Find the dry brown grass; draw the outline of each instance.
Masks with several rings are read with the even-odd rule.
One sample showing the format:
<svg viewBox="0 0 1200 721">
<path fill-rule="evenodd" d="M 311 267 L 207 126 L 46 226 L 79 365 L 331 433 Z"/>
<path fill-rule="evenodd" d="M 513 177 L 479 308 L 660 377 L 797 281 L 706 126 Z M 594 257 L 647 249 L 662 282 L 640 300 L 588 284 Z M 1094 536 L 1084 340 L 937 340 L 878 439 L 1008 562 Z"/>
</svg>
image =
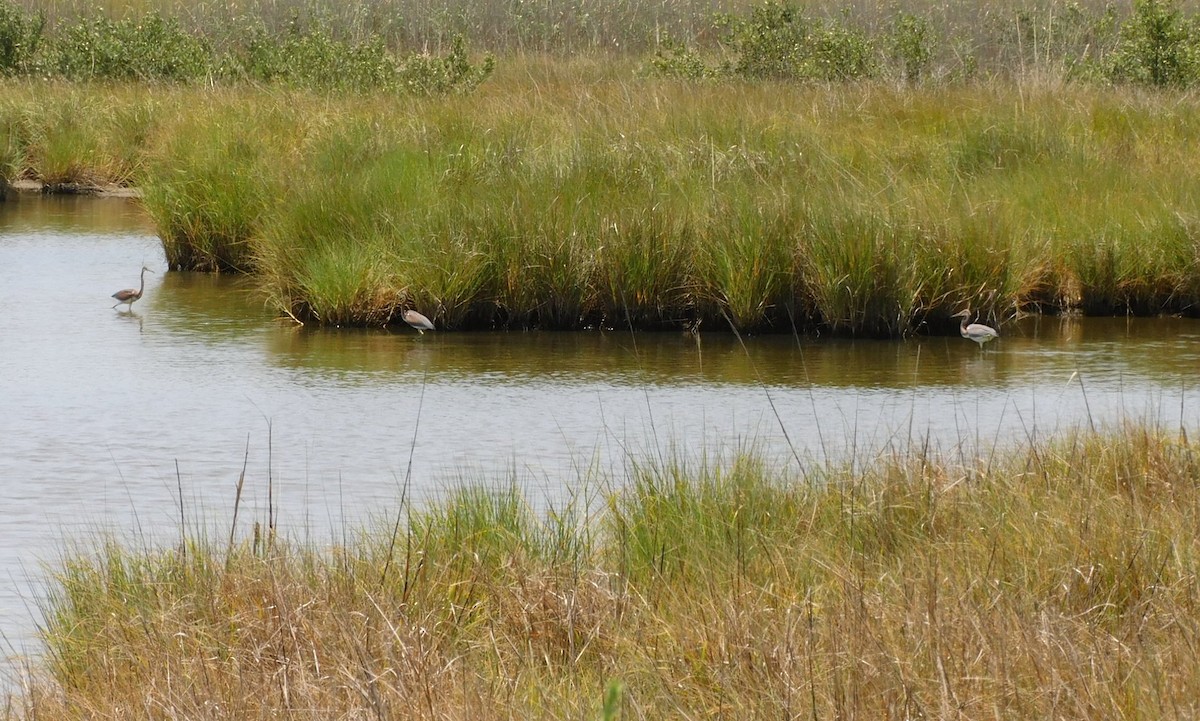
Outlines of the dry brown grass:
<svg viewBox="0 0 1200 721">
<path fill-rule="evenodd" d="M 1045 443 L 967 465 L 914 454 L 882 459 L 863 472 L 811 471 L 804 478 L 745 458 L 719 468 L 636 468 L 602 513 L 585 523 L 535 517 L 516 494 L 468 490 L 407 519 L 394 546 L 388 527 L 333 549 L 247 542 L 228 556 L 214 544 L 148 553 L 110 544 L 96 557 L 65 560 L 47 610 L 47 655 L 25 692 L 12 698 L 12 718 L 405 718 L 598 718 L 605 690 L 620 687 L 621 718 L 1069 719 L 1194 717 L 1200 709 L 1200 583 L 1200 469 L 1195 446 L 1151 430 L 1132 428 Z"/>
</svg>

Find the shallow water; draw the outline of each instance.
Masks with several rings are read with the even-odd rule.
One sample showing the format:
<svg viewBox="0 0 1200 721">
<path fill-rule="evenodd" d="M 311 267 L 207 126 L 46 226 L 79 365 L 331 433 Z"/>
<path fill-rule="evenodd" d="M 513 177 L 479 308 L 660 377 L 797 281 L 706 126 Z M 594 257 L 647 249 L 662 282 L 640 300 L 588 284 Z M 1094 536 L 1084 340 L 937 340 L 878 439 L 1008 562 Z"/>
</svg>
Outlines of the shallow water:
<svg viewBox="0 0 1200 721">
<path fill-rule="evenodd" d="M 1193 425 L 1200 393 L 1190 387 L 1200 354 L 1200 322 L 1184 319 L 1030 319 L 1002 326 L 1003 339 L 984 352 L 957 336 L 889 342 L 755 337 L 743 348 L 728 334 L 553 333 L 416 333 L 404 330 L 310 330 L 274 318 L 240 279 L 166 272 L 161 247 L 144 215 L 128 200 L 22 196 L 0 204 L 0 284 L 10 300 L 0 326 L 0 633 L 19 651 L 31 649 L 36 615 L 30 605 L 42 591 L 42 561 L 53 560 L 68 540 L 110 530 L 124 537 L 171 538 L 181 522 L 228 529 L 238 475 L 246 468 L 241 524 L 263 518 L 270 502 L 285 533 L 320 541 L 396 506 L 411 458 L 410 496 L 427 499 L 462 478 L 504 483 L 515 477 L 536 506 L 564 502 L 599 473 L 618 477 L 629 458 L 718 455 L 752 444 L 783 462 L 810 464 L 834 457 L 867 460 L 876 452 L 926 440 L 946 454 L 973 455 L 1000 444 L 1091 423 L 1108 424 L 1127 417 Z M 110 293 L 136 283 L 142 263 L 157 271 L 131 312 L 111 309 Z"/>
</svg>

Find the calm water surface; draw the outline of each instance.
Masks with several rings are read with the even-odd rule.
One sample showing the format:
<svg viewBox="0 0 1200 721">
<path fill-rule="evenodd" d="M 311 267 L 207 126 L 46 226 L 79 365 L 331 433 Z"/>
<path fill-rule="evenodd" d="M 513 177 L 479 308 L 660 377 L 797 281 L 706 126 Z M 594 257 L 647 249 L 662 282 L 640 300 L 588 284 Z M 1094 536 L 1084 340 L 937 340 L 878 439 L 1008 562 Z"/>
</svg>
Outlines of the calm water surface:
<svg viewBox="0 0 1200 721">
<path fill-rule="evenodd" d="M 748 339 L 748 353 L 726 334 L 704 334 L 699 342 L 680 334 L 576 333 L 431 333 L 304 329 L 273 318 L 242 280 L 166 272 L 161 247 L 145 217 L 129 200 L 22 196 L 0 204 L 0 283 L 9 303 L 0 320 L 0 632 L 18 652 L 30 649 L 36 614 L 29 605 L 41 591 L 42 562 L 56 558 L 68 540 L 108 529 L 124 537 L 169 538 L 178 531 L 181 493 L 187 522 L 228 528 L 237 477 L 247 464 L 241 519 L 263 518 L 270 484 L 281 525 L 294 536 L 320 541 L 395 507 L 412 453 L 411 495 L 427 499 L 462 479 L 504 483 L 515 477 L 536 506 L 563 502 L 598 473 L 617 478 L 629 457 L 718 455 L 751 443 L 786 462 L 794 453 L 805 463 L 874 453 L 924 438 L 947 454 L 975 454 L 1007 442 L 1086 424 L 1114 423 L 1124 417 L 1194 424 L 1200 392 L 1191 387 L 1200 354 L 1200 322 L 1182 319 L 1031 319 L 1002 327 L 1003 339 L 986 353 L 957 336 L 882 342 L 765 337 Z M 129 312 L 111 309 L 110 293 L 136 283 L 142 263 L 152 268 L 144 298 Z"/>
</svg>

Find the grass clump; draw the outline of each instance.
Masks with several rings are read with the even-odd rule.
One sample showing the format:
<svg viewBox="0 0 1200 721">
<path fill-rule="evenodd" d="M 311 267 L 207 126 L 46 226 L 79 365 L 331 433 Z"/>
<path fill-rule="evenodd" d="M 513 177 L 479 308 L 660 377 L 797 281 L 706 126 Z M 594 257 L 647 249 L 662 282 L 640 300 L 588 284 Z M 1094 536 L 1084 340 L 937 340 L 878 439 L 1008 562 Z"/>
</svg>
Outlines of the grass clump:
<svg viewBox="0 0 1200 721">
<path fill-rule="evenodd" d="M 288 708 L 327 715 L 391 715 L 422 718 L 594 717 L 603 711 L 659 717 L 721 712 L 736 718 L 859 716 L 1061 717 L 1169 716 L 1200 692 L 1196 661 L 1200 469 L 1194 446 L 1152 428 L 1127 427 L 1035 443 L 986 460 L 953 461 L 912 448 L 864 465 L 788 470 L 747 454 L 721 463 L 635 465 L 593 517 L 533 513 L 517 491 L 468 487 L 326 550 L 275 539 L 226 546 L 195 539 L 176 549 L 134 549 L 115 543 L 64 559 L 44 608 L 47 654 L 25 689 L 9 703 L 15 717 L 95 718 L 138 706 L 187 716 L 260 718 Z"/>
<path fill-rule="evenodd" d="M 94 89 L 65 85 L 34 86 L 13 84 L 0 102 L 0 126 L 4 127 L 5 160 L 2 172 L 10 179 L 33 179 L 52 189 L 83 191 L 101 186 L 134 184 L 149 137 L 150 117 L 155 114 L 155 102 L 143 95 L 115 90 L 105 96 Z"/>
<path fill-rule="evenodd" d="M 248 109 L 235 93 L 228 102 L 214 104 L 209 115 L 193 115 L 182 107 L 172 121 L 172 131 L 145 151 L 145 165 L 141 173 L 142 201 L 158 229 L 169 266 L 174 269 L 251 272 L 256 269 L 254 250 L 250 240 L 258 234 L 264 212 L 280 197 L 291 153 L 303 144 L 313 124 L 320 123 L 320 116 L 303 116 L 282 101 L 257 110 L 253 123 L 245 122 Z"/>
<path fill-rule="evenodd" d="M 327 323 L 384 323 L 414 301 L 447 322 L 461 324 L 480 295 L 484 257 L 473 235 L 446 216 L 457 209 L 437 200 L 438 180 L 448 168 L 444 158 L 394 143 L 364 123 L 345 132 L 341 127 L 326 134 L 318 143 L 313 159 L 316 171 L 292 186 L 292 202 L 274 206 L 275 215 L 263 234 L 258 253 L 273 297 L 294 317 L 315 318 Z"/>
</svg>

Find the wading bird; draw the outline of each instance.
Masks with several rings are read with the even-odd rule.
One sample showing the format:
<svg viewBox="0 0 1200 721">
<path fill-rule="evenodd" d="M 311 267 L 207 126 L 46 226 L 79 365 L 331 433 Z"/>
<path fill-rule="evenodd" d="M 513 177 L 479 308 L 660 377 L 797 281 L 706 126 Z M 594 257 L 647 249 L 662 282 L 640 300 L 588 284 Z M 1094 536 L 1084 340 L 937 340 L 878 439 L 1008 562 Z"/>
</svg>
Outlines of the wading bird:
<svg viewBox="0 0 1200 721">
<path fill-rule="evenodd" d="M 967 320 L 970 316 L 970 310 L 966 309 L 951 317 L 962 318 L 960 326 L 960 335 L 979 344 L 981 350 L 986 343 L 999 337 L 998 331 L 986 325 L 975 323 L 968 324 Z"/>
<path fill-rule="evenodd" d="M 415 310 L 409 309 L 404 312 L 402 317 L 405 322 L 417 330 L 421 335 L 426 330 L 434 330 L 435 326 L 430 319 Z"/>
<path fill-rule="evenodd" d="M 146 272 L 154 272 L 144 266 L 141 269 L 140 285 L 137 290 L 131 289 L 123 289 L 110 296 L 118 301 L 112 307 L 115 309 L 119 304 L 126 303 L 130 310 L 134 302 L 141 298 L 144 290 L 144 276 Z"/>
</svg>

